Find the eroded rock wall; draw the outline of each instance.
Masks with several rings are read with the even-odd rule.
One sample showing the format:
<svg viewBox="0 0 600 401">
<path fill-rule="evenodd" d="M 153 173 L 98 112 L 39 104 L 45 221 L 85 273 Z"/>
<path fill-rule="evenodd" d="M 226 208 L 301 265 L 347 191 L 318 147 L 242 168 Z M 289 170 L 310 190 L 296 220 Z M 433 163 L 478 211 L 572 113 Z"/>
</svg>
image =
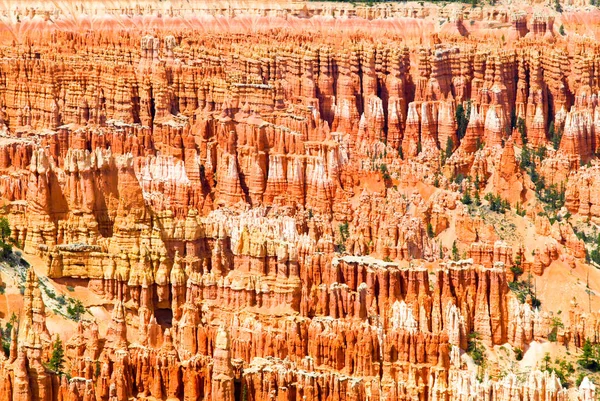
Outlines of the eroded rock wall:
<svg viewBox="0 0 600 401">
<path fill-rule="evenodd" d="M 537 308 L 530 296 L 519 300 L 508 286 L 525 272 L 540 276 L 555 260 L 570 266 L 585 264 L 586 246 L 568 222 L 543 214 L 532 171 L 523 161 L 523 147 L 530 146 L 544 181 L 564 189 L 565 209 L 582 220 L 599 218 L 597 149 L 599 133 L 597 45 L 592 39 L 558 34 L 553 14 L 517 11 L 505 6 L 474 8 L 399 5 L 360 7 L 338 4 L 255 3 L 224 5 L 193 2 L 177 6 L 142 4 L 125 7 L 73 5 L 73 26 L 61 7 L 25 2 L 21 8 L 6 5 L 8 32 L 0 35 L 0 194 L 15 244 L 44 261 L 39 271 L 53 280 L 76 279 L 113 311 L 105 334 L 94 319 L 85 318 L 65 345 L 69 380 L 44 367 L 53 343 L 35 271 L 28 270 L 22 316 L 13 334 L 8 359 L 0 352 L 0 399 L 19 401 L 92 400 L 409 400 L 568 400 L 569 394 L 555 374 L 533 370 L 526 379 L 509 374 L 500 380 L 477 374 L 466 352 L 473 332 L 486 347 L 508 344 L 525 350 L 533 341 L 545 341 L 554 328 L 552 311 Z M 505 200 L 537 240 L 507 235 L 471 208 L 488 194 Z M 557 337 L 565 345 L 598 340 L 597 318 L 573 306 Z M 574 395 L 585 401 L 595 398 L 595 386 L 586 378 Z"/>
</svg>

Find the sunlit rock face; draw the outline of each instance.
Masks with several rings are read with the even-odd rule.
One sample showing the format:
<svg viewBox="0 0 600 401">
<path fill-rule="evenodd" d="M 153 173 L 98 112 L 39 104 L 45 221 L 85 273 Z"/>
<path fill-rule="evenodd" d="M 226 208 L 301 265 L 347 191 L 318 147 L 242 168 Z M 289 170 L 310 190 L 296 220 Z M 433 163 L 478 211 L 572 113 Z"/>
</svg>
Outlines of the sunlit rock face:
<svg viewBox="0 0 600 401">
<path fill-rule="evenodd" d="M 398 3 L 371 6 L 328 2 L 125 1 L 117 3 L 25 0 L 1 4 L 0 59 L 0 214 L 10 222 L 10 237 L 34 267 L 26 270 L 19 257 L 2 267 L 0 321 L 5 326 L 14 311 L 17 317 L 0 358 L 0 400 L 24 401 L 219 400 L 319 400 L 536 401 L 595 400 L 595 384 L 586 376 L 578 385 L 543 367 L 544 349 L 572 350 L 600 339 L 599 303 L 590 297 L 600 280 L 588 257 L 593 250 L 592 228 L 600 219 L 600 128 L 598 50 L 593 38 L 600 30 L 600 14 L 572 1 L 562 15 L 547 7 L 506 5 L 475 7 Z M 66 360 L 58 370 L 50 363 L 60 337 Z M 86 308 L 80 319 L 68 311 L 79 297 Z"/>
</svg>

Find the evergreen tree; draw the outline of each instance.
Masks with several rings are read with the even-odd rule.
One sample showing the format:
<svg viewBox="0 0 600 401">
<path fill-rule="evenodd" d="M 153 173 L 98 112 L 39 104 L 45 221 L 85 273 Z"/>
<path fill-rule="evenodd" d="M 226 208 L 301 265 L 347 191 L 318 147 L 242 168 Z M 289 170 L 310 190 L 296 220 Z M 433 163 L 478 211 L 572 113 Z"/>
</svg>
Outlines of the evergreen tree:
<svg viewBox="0 0 600 401">
<path fill-rule="evenodd" d="M 520 117 L 517 120 L 517 129 L 521 137 L 522 142 L 524 147 L 527 143 L 526 128 L 524 119 Z"/>
<path fill-rule="evenodd" d="M 55 341 L 53 344 L 53 348 L 51 358 L 48 364 L 48 368 L 56 373 L 62 373 L 63 366 L 65 361 L 64 358 L 64 351 L 63 347 L 62 342 L 58 334 Z"/>
<path fill-rule="evenodd" d="M 8 237 L 10 236 L 11 232 L 10 226 L 8 221 L 6 217 L 2 217 L 1 219 L 0 217 L 0 236 L 2 240 L 2 242 L 5 242 Z"/>
<path fill-rule="evenodd" d="M 454 261 L 458 261 L 459 259 L 459 252 L 457 246 L 456 241 L 454 241 L 452 247 L 452 257 Z"/>
<path fill-rule="evenodd" d="M 467 188 L 463 194 L 461 201 L 463 204 L 468 205 L 472 204 L 472 200 L 469 189 Z"/>
<path fill-rule="evenodd" d="M 458 125 L 457 132 L 457 136 L 459 141 L 463 138 L 465 134 L 467 129 L 470 116 L 470 102 L 466 102 L 466 108 L 461 104 L 463 103 L 457 105 L 456 112 L 455 112 L 457 124 Z"/>
<path fill-rule="evenodd" d="M 452 155 L 454 148 L 454 143 L 452 138 L 450 136 L 447 140 L 444 154 L 446 159 L 450 157 Z"/>
<path fill-rule="evenodd" d="M 427 226 L 427 233 L 429 238 L 431 238 L 435 237 L 435 232 L 434 234 L 433 228 L 431 223 L 428 223 Z"/>
<path fill-rule="evenodd" d="M 563 12 L 562 5 L 561 5 L 559 0 L 555 0 L 554 5 L 555 10 L 560 13 L 562 13 Z"/>
<path fill-rule="evenodd" d="M 550 354 L 547 352 L 544 357 L 543 360 L 545 363 L 545 370 L 548 370 L 549 363 L 551 360 Z"/>
<path fill-rule="evenodd" d="M 549 129 L 549 133 L 552 143 L 553 146 L 555 150 L 558 150 L 559 148 L 562 137 L 562 132 L 559 131 L 561 130 L 556 130 L 555 127 L 554 122 L 551 122 Z"/>
<path fill-rule="evenodd" d="M 598 360 L 597 350 L 595 348 L 587 338 L 582 348 L 582 355 L 578 359 L 578 364 L 582 367 L 593 371 L 597 371 L 600 367 Z"/>
</svg>

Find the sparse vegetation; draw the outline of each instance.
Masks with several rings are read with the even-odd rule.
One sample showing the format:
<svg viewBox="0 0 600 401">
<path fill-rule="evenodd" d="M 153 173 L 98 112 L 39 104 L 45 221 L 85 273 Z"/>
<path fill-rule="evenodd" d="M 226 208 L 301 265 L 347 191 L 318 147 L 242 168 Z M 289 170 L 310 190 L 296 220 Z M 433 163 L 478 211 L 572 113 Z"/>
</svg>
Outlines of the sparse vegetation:
<svg viewBox="0 0 600 401">
<path fill-rule="evenodd" d="M 491 211 L 503 214 L 506 210 L 510 210 L 510 203 L 506 200 L 501 198 L 500 195 L 496 195 L 489 193 L 483 198 L 489 202 L 489 207 Z"/>
<path fill-rule="evenodd" d="M 479 340 L 479 335 L 476 331 L 469 334 L 467 350 L 467 354 L 471 357 L 473 361 L 479 368 L 479 372 L 478 376 L 481 377 L 485 371 L 486 367 L 485 353 L 485 349 Z"/>
<path fill-rule="evenodd" d="M 541 164 L 546 156 L 546 147 L 539 147 L 533 151 L 526 145 L 524 145 L 521 152 L 521 158 L 520 165 L 529 175 L 535 187 L 535 190 L 538 200 L 544 203 L 544 212 L 549 218 L 552 223 L 561 218 L 556 213 L 565 205 L 565 187 L 562 182 L 559 186 L 555 184 L 547 186 L 543 177 L 540 176 L 536 169 L 538 164 Z"/>
<path fill-rule="evenodd" d="M 71 299 L 69 300 L 70 304 L 67 307 L 67 314 L 69 318 L 75 321 L 79 321 L 80 320 L 82 315 L 86 312 L 86 310 L 83 304 L 80 300 L 75 299 Z"/>
<path fill-rule="evenodd" d="M 563 207 L 565 203 L 565 187 L 563 183 L 559 188 L 556 184 L 553 184 L 548 187 L 543 187 L 538 193 L 538 197 L 542 202 L 546 203 L 545 208 L 546 212 L 550 212 L 555 213 Z"/>
<path fill-rule="evenodd" d="M 522 273 L 523 275 L 522 263 L 522 259 L 521 252 L 520 254 L 519 252 L 515 258 L 514 264 L 511 268 L 511 272 L 513 273 L 514 278 L 513 282 L 518 280 L 518 278 Z"/>
<path fill-rule="evenodd" d="M 551 362 L 551 358 L 549 354 L 550 353 L 546 353 L 543 359 L 544 365 L 543 370 L 550 373 L 554 372 L 556 376 L 559 380 L 564 388 L 568 388 L 569 386 L 568 378 L 572 376 L 575 372 L 573 364 L 563 359 L 556 358 L 553 365 Z"/>
<path fill-rule="evenodd" d="M 577 363 L 583 368 L 591 371 L 596 372 L 600 371 L 600 344 L 591 345 L 593 344 L 587 339 L 586 339 L 582 348 L 582 353 L 578 359 Z"/>
<path fill-rule="evenodd" d="M 511 291 L 515 294 L 517 298 L 520 303 L 525 303 L 528 297 L 532 298 L 531 299 L 532 305 L 535 309 L 541 306 L 540 300 L 536 297 L 535 293 L 532 289 L 531 280 L 530 274 L 527 281 L 521 281 L 517 280 L 509 283 L 508 286 Z"/>
<path fill-rule="evenodd" d="M 382 163 L 379 167 L 379 170 L 382 176 L 383 181 L 387 181 L 391 179 L 391 177 L 390 175 L 386 164 Z"/>
</svg>

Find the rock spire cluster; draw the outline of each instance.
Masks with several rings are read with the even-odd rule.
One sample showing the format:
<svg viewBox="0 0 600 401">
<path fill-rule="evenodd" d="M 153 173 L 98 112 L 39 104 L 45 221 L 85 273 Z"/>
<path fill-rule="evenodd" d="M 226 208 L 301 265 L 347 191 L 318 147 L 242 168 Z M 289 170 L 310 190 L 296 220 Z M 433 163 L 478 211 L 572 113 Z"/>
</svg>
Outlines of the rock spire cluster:
<svg viewBox="0 0 600 401">
<path fill-rule="evenodd" d="M 0 400 L 25 401 L 216 400 L 483 400 L 594 401 L 596 385 L 587 377 L 570 389 L 558 374 L 534 362 L 526 375 L 478 365 L 472 349 L 480 346 L 490 358 L 499 348 L 526 351 L 549 341 L 576 348 L 600 339 L 600 307 L 587 296 L 595 284 L 595 224 L 600 222 L 600 169 L 599 46 L 580 32 L 582 5 L 572 4 L 562 15 L 539 5 L 523 12 L 510 5 L 473 7 L 401 3 L 365 7 L 342 3 L 260 2 L 128 2 L 100 5 L 89 1 L 25 2 L 5 4 L 0 37 L 0 214 L 10 221 L 11 241 L 37 262 L 26 271 L 19 317 L 10 334 L 7 356 L 0 351 Z M 61 327 L 48 304 L 54 301 L 44 280 L 61 285 L 75 282 L 88 309 L 64 343 L 65 361 L 62 373 L 47 368 Z M 563 278 L 570 287 L 558 298 L 548 287 Z M 599 32 L 600 19 L 591 11 L 588 32 Z M 586 273 L 589 288 L 578 286 Z"/>
</svg>

